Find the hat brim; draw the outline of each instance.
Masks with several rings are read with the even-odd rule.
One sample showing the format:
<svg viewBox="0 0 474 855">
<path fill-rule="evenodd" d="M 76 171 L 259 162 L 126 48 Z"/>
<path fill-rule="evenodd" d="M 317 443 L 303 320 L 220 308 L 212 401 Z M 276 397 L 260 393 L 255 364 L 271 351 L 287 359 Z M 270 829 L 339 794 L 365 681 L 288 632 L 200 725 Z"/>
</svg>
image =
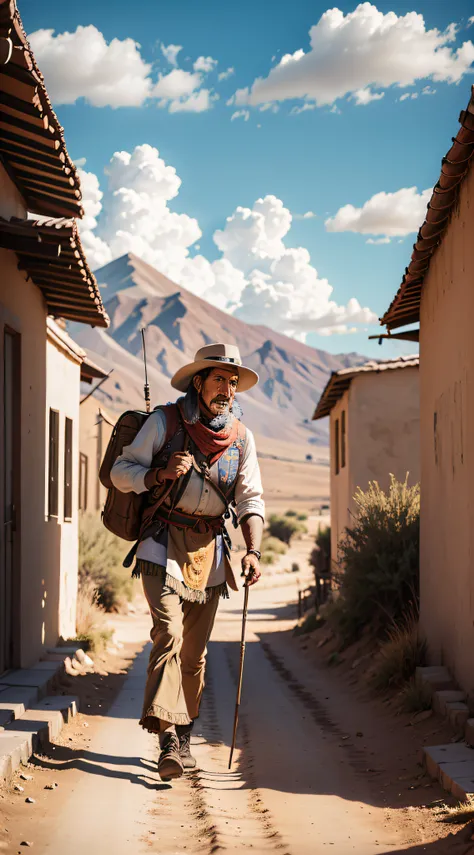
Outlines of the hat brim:
<svg viewBox="0 0 474 855">
<path fill-rule="evenodd" d="M 259 382 L 259 375 L 251 369 L 245 367 L 221 360 L 206 359 L 188 364 L 179 369 L 171 379 L 171 383 L 172 387 L 182 392 L 186 392 L 193 377 L 202 370 L 209 368 L 223 368 L 227 370 L 235 369 L 239 376 L 239 380 L 237 392 L 244 392 L 249 390 Z"/>
</svg>

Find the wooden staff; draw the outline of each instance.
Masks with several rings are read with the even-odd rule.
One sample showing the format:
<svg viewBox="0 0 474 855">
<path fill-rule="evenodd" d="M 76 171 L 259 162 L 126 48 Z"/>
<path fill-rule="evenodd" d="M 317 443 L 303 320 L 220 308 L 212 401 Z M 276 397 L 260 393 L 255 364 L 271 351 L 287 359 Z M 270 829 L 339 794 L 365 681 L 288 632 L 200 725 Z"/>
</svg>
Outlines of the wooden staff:
<svg viewBox="0 0 474 855">
<path fill-rule="evenodd" d="M 228 768 L 231 769 L 234 750 L 235 748 L 237 731 L 239 716 L 239 710 L 241 698 L 244 662 L 245 654 L 245 638 L 249 593 L 248 583 L 245 588 L 242 625 L 241 642 L 240 663 L 238 684 L 233 731 L 233 735 Z"/>
</svg>

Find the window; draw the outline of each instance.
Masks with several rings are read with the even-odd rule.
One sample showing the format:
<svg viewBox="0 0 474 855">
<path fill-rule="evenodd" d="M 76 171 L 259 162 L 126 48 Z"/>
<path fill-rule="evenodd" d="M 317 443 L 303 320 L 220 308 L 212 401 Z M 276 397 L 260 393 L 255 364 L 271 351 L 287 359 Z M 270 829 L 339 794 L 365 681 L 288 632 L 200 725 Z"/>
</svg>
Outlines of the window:
<svg viewBox="0 0 474 855">
<path fill-rule="evenodd" d="M 80 452 L 79 459 L 79 510 L 83 511 L 87 510 L 88 482 L 88 457 L 84 453 Z"/>
<path fill-rule="evenodd" d="M 339 474 L 340 468 L 340 424 L 339 419 L 336 419 L 335 424 L 334 446 L 335 460 L 335 475 Z"/>
<path fill-rule="evenodd" d="M 341 468 L 344 468 L 346 464 L 346 412 L 344 409 L 341 414 Z"/>
<path fill-rule="evenodd" d="M 48 474 L 49 478 L 48 487 L 48 517 L 58 517 L 58 475 L 59 453 L 59 412 L 50 408 L 49 419 L 49 469 Z"/>
<path fill-rule="evenodd" d="M 73 450 L 73 423 L 72 419 L 66 417 L 65 422 L 65 434 L 64 457 L 64 517 L 65 521 L 70 521 L 72 517 L 72 472 L 73 468 L 72 464 Z"/>
</svg>

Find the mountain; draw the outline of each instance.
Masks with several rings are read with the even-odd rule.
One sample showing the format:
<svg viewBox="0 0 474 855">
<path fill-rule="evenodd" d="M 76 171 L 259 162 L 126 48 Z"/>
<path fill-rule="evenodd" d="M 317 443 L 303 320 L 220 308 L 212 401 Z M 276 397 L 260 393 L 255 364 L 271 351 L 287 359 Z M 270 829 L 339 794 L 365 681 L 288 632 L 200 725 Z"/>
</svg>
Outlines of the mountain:
<svg viewBox="0 0 474 855">
<path fill-rule="evenodd" d="M 258 372 L 261 381 L 257 387 L 240 398 L 246 422 L 257 434 L 283 440 L 327 444 L 327 424 L 311 423 L 313 411 L 331 371 L 361 363 L 365 358 L 357 354 L 334 355 L 315 349 L 261 325 L 250 325 L 222 311 L 178 285 L 133 254 L 127 254 L 95 272 L 111 322 L 109 330 L 88 328 L 78 324 L 71 325 L 71 334 L 99 364 L 115 371 L 96 394 L 110 410 L 119 411 L 129 406 L 137 407 L 143 404 L 143 369 L 141 328 L 147 326 L 146 341 L 149 380 L 153 404 L 175 400 L 178 394 L 171 388 L 169 380 L 177 369 L 193 359 L 195 352 L 205 344 L 220 341 L 238 344 L 244 363 Z"/>
</svg>

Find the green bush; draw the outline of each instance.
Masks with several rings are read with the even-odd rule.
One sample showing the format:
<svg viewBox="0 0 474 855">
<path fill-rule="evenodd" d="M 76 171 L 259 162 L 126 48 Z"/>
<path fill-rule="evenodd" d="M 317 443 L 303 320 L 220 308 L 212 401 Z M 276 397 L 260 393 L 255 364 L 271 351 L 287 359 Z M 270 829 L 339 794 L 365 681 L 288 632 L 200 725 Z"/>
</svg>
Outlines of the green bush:
<svg viewBox="0 0 474 855">
<path fill-rule="evenodd" d="M 320 527 L 315 540 L 315 547 L 311 552 L 309 560 L 311 565 L 314 569 L 316 574 L 322 574 L 329 573 L 331 568 L 331 527 Z"/>
<path fill-rule="evenodd" d="M 103 526 L 99 518 L 92 514 L 81 516 L 79 527 L 79 588 L 83 587 L 90 581 L 97 592 L 97 604 L 107 611 L 116 611 L 121 609 L 127 601 L 131 599 L 133 590 L 133 583 L 130 577 L 130 570 L 122 567 L 122 561 L 129 547 L 122 540 L 111 533 Z"/>
<path fill-rule="evenodd" d="M 297 511 L 293 509 L 290 509 L 285 512 L 285 516 L 288 517 L 294 517 L 296 518 L 298 516 Z"/>
<path fill-rule="evenodd" d="M 371 482 L 367 491 L 358 490 L 354 498 L 357 509 L 352 527 L 346 529 L 345 535 L 338 545 L 338 560 L 336 578 L 339 589 L 339 617 L 341 630 L 346 639 L 354 639 L 369 623 L 377 633 L 403 623 L 404 616 L 409 608 L 417 612 L 419 587 L 419 524 L 420 494 L 419 485 L 409 487 L 406 480 L 400 483 L 392 476 L 389 490 L 386 494 L 376 482 Z"/>
<path fill-rule="evenodd" d="M 293 536 L 297 534 L 301 534 L 307 531 L 306 527 L 303 524 L 292 517 L 284 516 L 274 514 L 270 516 L 268 523 L 268 531 L 271 536 L 277 538 L 287 544 L 289 544 Z"/>
</svg>

